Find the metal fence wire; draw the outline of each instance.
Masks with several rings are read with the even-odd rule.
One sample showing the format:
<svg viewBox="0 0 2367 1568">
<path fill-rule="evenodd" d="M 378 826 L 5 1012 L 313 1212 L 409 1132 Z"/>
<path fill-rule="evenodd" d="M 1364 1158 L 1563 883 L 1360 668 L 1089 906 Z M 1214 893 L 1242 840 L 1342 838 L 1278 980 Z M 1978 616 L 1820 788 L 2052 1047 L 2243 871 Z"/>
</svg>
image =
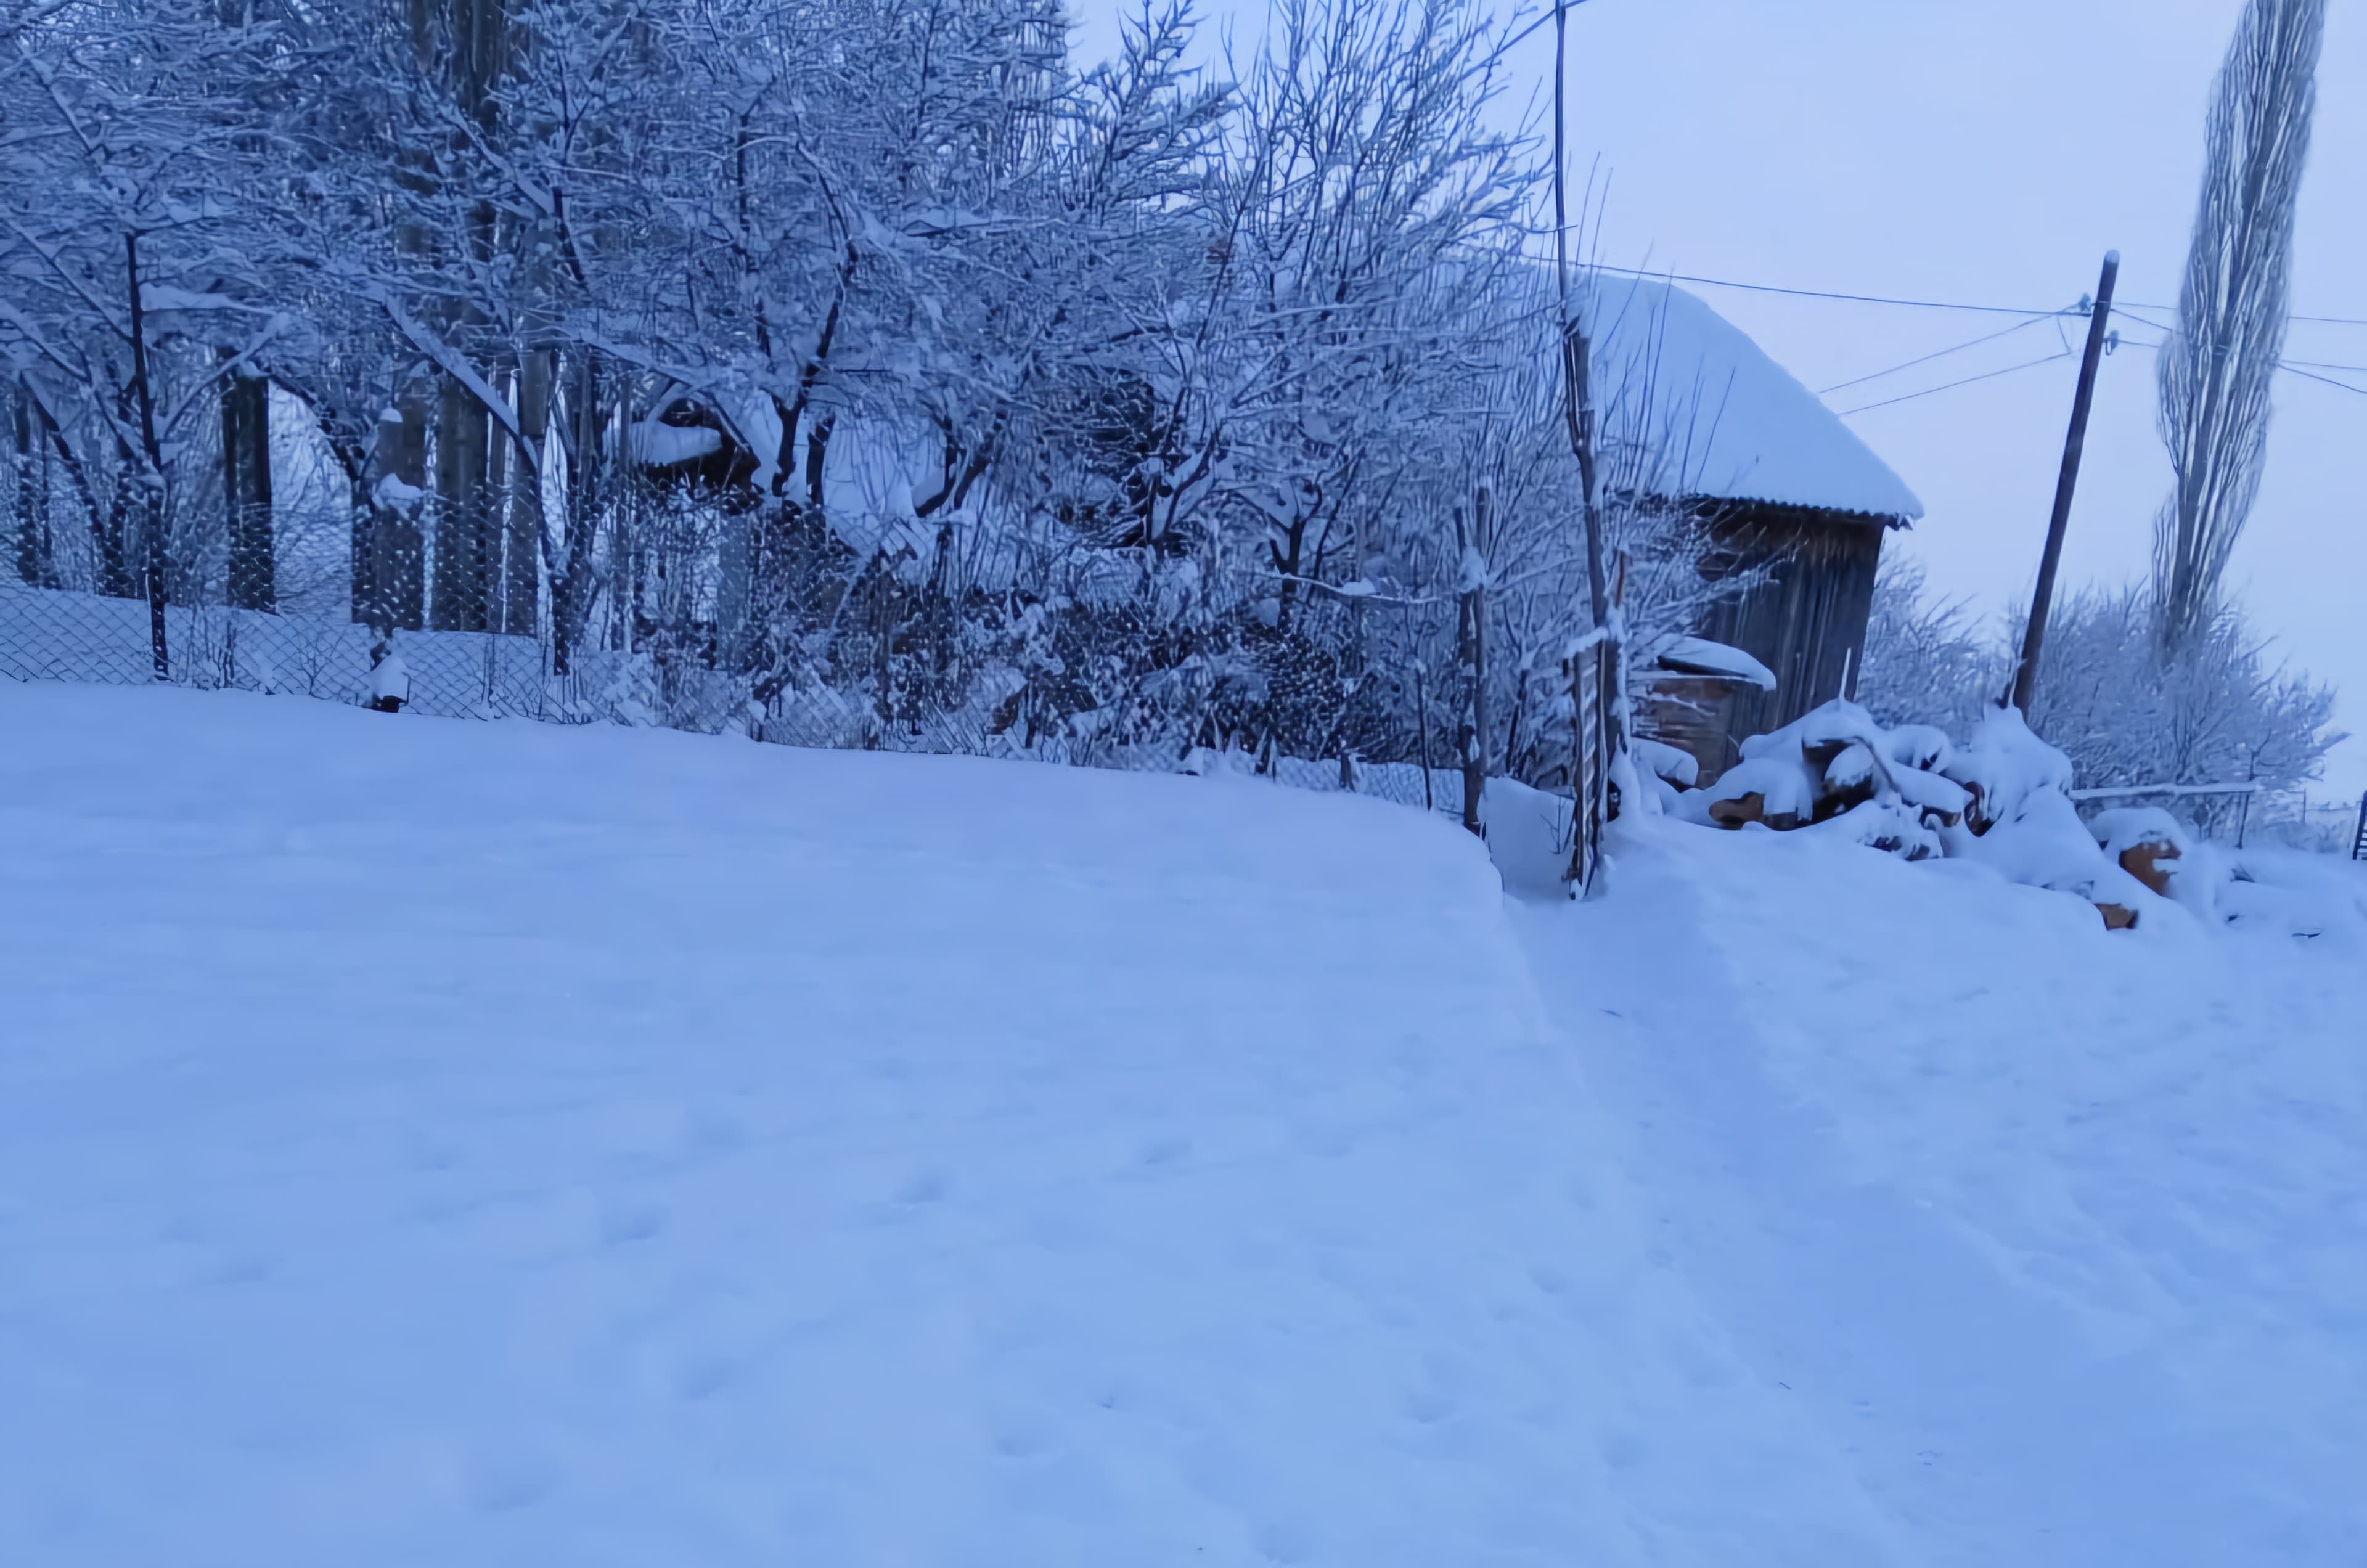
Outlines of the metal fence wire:
<svg viewBox="0 0 2367 1568">
<path fill-rule="evenodd" d="M 483 630 L 482 595 L 470 614 L 440 615 L 432 575 L 412 616 L 283 593 L 273 609 L 234 607 L 191 572 L 167 574 L 164 599 L 0 571 L 0 673 L 17 680 L 152 683 L 289 694 L 444 717 L 661 726 L 805 747 L 972 755 L 1135 770 L 1232 771 L 1302 789 L 1352 792 L 1450 815 L 1463 812 L 1466 749 L 1482 755 L 1486 769 L 1591 805 L 1565 830 L 1585 846 L 1576 863 L 1590 876 L 1601 838 L 1606 661 L 1593 649 L 1555 670 L 1496 672 L 1492 734 L 1475 739 L 1455 601 L 1407 599 L 1251 574 L 1208 573 L 1143 553 L 1092 550 L 1049 560 L 1017 550 L 963 558 L 947 529 L 934 540 L 824 550 L 781 563 L 734 551 L 708 527 L 703 550 L 664 537 L 612 541 L 601 588 L 570 614 L 545 574 L 536 590 L 533 635 Z"/>
</svg>

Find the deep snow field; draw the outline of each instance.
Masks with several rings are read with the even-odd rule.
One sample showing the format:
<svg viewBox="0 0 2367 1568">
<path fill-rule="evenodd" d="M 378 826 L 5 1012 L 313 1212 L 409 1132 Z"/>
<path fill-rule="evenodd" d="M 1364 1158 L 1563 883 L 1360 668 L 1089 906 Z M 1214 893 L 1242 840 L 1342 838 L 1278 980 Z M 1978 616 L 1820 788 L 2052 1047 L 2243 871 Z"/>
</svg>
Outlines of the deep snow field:
<svg viewBox="0 0 2367 1568">
<path fill-rule="evenodd" d="M 787 749 L 663 732 L 391 717 L 294 698 L 0 682 L 0 1563 L 35 1568 L 1154 1568 L 1159 1565 L 2359 1564 L 2367 1543 L 2367 886 L 2348 864 L 2312 866 L 2315 938 L 2169 920 L 2115 936 L 2069 897 L 1802 836 L 1627 824 L 1603 897 L 1580 906 L 1507 899 L 1482 848 L 1443 818 L 1260 784 Z"/>
</svg>

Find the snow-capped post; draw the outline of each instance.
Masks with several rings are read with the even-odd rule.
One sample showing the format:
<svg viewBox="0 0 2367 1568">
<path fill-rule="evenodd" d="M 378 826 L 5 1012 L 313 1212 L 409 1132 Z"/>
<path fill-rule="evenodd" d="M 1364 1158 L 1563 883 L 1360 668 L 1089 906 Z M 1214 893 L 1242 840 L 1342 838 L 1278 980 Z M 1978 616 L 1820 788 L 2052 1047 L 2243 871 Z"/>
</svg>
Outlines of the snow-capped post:
<svg viewBox="0 0 2367 1568">
<path fill-rule="evenodd" d="M 2090 310 L 2090 326 L 2047 536 L 2010 696 L 2011 705 L 2029 716 L 2051 603 L 2081 458 L 2098 369 L 2104 348 L 2120 259 L 2116 250 L 2107 253 Z"/>
<path fill-rule="evenodd" d="M 1471 526 L 1467 534 L 1461 508 L 1455 509 L 1455 523 L 1461 557 L 1460 583 L 1460 649 L 1468 693 L 1458 734 L 1463 784 L 1463 824 L 1474 836 L 1486 837 L 1480 813 L 1490 734 L 1486 652 L 1486 593 L 1491 531 L 1491 497 L 1484 483 L 1475 494 Z"/>
<path fill-rule="evenodd" d="M 368 699 L 365 705 L 372 712 L 399 713 L 409 698 L 410 680 L 405 663 L 394 648 L 391 633 L 374 644 L 371 649 L 372 663 Z"/>
</svg>

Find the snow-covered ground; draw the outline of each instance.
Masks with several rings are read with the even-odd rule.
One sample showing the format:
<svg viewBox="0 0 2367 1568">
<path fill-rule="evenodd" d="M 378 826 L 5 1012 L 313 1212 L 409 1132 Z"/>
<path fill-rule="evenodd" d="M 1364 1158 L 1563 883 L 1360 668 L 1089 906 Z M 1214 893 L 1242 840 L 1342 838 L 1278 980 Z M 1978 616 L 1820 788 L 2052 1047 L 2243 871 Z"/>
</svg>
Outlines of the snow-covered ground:
<svg viewBox="0 0 2367 1568">
<path fill-rule="evenodd" d="M 1444 818 L 1251 783 L 787 749 L 664 732 L 391 717 L 290 697 L 0 683 L 0 1562 L 61 1568 L 577 1565 L 1733 1564 L 2356 1562 L 2367 1549 L 2367 940 L 2340 920 L 2312 940 L 2169 925 L 2113 938 L 2071 899 L 1834 844 L 1661 825 L 1622 844 L 1608 897 L 1582 907 L 1508 903 L 1479 847 Z"/>
</svg>

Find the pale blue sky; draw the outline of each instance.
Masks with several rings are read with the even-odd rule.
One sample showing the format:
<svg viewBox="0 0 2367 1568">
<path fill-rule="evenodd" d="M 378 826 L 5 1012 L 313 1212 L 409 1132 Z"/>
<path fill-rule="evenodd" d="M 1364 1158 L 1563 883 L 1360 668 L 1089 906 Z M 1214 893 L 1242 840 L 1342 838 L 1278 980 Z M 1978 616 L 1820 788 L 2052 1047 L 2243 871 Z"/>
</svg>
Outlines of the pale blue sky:
<svg viewBox="0 0 2367 1568">
<path fill-rule="evenodd" d="M 2208 87 L 2238 13 L 2238 0 L 1591 0 L 1571 15 L 1572 163 L 1579 176 L 1598 156 L 1613 181 L 1603 243 L 1605 261 L 1794 287 L 2044 309 L 2090 291 L 2104 250 L 2123 252 L 2122 298 L 2141 304 L 2172 304 L 2197 188 Z M 1851 423 L 1918 490 L 1930 515 L 1903 543 L 1942 589 L 1995 610 L 2029 591 L 2051 499 L 2076 364 L 2068 360 L 1854 416 Z M 2367 396 L 2281 377 L 2265 489 L 2233 569 L 2257 625 L 2292 661 L 2342 687 L 2346 726 L 2367 732 Z M 2336 0 L 2329 21 L 2312 162 L 2303 197 L 2296 294 L 2299 313 L 2367 319 L 2367 6 Z M 2153 422 L 2152 355 L 2126 347 L 2105 364 L 2066 563 L 2067 582 L 2127 579 L 2145 571 L 2152 515 L 2169 480 Z M 1698 289 L 1812 388 L 1824 388 L 2006 325 L 2000 319 Z M 1829 399 L 1842 409 L 2038 357 L 2056 346 L 2050 325 Z M 2367 367 L 2367 326 L 2295 324 L 2288 358 Z M 1106 51 L 1117 10 L 1107 0 L 1075 0 L 1079 53 Z M 2337 751 L 2327 786 L 2356 796 L 2367 784 L 2367 739 Z M 1218 0 L 1211 12 L 1251 38 L 1265 16 L 1263 0 Z M 1527 85 L 1544 91 L 1551 61 L 1549 27 L 1523 49 Z M 2366 388 L 2367 373 L 2330 373 Z"/>
</svg>

